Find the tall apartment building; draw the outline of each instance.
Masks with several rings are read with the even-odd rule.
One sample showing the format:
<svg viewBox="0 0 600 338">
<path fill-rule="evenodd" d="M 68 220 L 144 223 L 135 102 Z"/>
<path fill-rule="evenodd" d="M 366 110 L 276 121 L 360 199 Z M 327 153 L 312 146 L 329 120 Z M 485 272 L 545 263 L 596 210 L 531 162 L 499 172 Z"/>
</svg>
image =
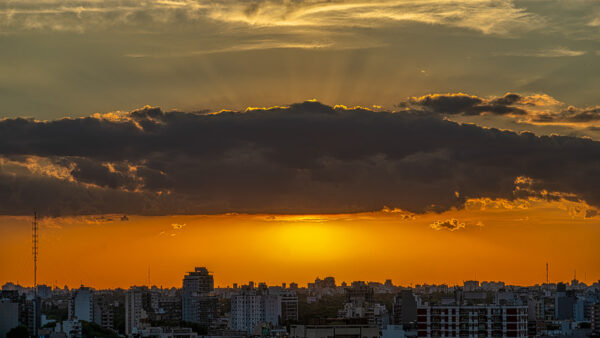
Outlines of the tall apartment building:
<svg viewBox="0 0 600 338">
<path fill-rule="evenodd" d="M 591 324 L 592 334 L 597 335 L 595 336 L 600 336 L 600 303 L 597 303 L 591 306 Z"/>
<path fill-rule="evenodd" d="M 249 288 L 244 288 L 240 293 L 231 297 L 231 316 L 230 325 L 233 330 L 242 331 L 249 333 L 251 333 L 255 326 L 261 323 L 264 319 L 264 313 L 262 301 L 262 295 L 258 294 L 256 290 Z"/>
<path fill-rule="evenodd" d="M 475 306 L 420 306 L 417 310 L 417 332 L 419 337 L 527 337 L 528 313 L 528 306 L 520 306 L 477 305 Z"/>
<path fill-rule="evenodd" d="M 417 302 L 412 290 L 403 290 L 394 297 L 392 310 L 393 316 L 393 324 L 398 325 L 402 325 L 406 328 L 408 325 L 416 323 L 417 307 Z"/>
<path fill-rule="evenodd" d="M 81 286 L 79 289 L 73 292 L 69 301 L 69 319 L 76 319 L 85 321 L 90 322 L 94 321 L 94 310 L 93 291 L 89 288 Z"/>
<path fill-rule="evenodd" d="M 294 322 L 298 321 L 298 298 L 295 292 L 291 291 L 282 291 L 280 295 L 281 299 L 281 323 L 285 323 Z"/>
<path fill-rule="evenodd" d="M 0 301 L 7 303 L 11 303 L 16 304 L 18 313 L 17 316 L 19 325 L 26 326 L 30 333 L 35 335 L 41 325 L 41 299 L 32 295 L 20 294 L 19 293 L 18 289 L 11 289 L 3 287 L 3 289 L 0 293 Z M 11 313 L 14 309 L 14 305 L 3 305 L 9 307 Z M 8 317 L 12 318 L 12 314 L 7 314 L 6 316 L 0 315 L 0 318 Z M 2 322 L 1 326 L 4 326 L 4 322 Z M 7 321 L 12 322 L 8 318 Z"/>
<path fill-rule="evenodd" d="M 8 299 L 0 299 L 0 337 L 5 337 L 8 332 L 19 325 L 19 304 Z"/>
<path fill-rule="evenodd" d="M 98 299 L 94 298 L 94 322 L 103 327 L 108 328 L 113 328 L 114 324 L 114 309 L 112 305 L 104 299 Z"/>
<path fill-rule="evenodd" d="M 142 303 L 143 292 L 141 288 L 137 287 L 132 287 L 125 293 L 125 331 L 126 335 L 130 335 L 139 331 L 140 327 L 140 321 L 142 317 L 143 308 Z"/>
<path fill-rule="evenodd" d="M 205 326 L 209 326 L 213 322 L 216 317 L 217 303 L 217 298 L 212 295 L 214 288 L 214 281 L 212 276 L 205 267 L 196 267 L 194 272 L 190 272 L 183 278 L 182 299 L 182 317 L 183 321 L 197 323 Z"/>
</svg>

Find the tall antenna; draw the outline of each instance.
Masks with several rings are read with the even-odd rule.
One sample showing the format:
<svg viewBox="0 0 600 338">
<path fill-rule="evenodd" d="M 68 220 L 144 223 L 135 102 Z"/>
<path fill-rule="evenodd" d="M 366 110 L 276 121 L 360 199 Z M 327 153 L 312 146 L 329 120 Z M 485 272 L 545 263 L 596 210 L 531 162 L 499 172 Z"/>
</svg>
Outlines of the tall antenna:
<svg viewBox="0 0 600 338">
<path fill-rule="evenodd" d="M 35 312 L 34 313 L 33 327 L 32 329 L 34 336 L 37 336 L 40 323 L 40 316 L 39 318 L 40 310 L 40 304 L 38 296 L 37 281 L 37 269 L 38 247 L 38 225 L 37 212 L 34 211 L 32 226 L 32 249 L 34 268 L 34 286 L 35 298 L 33 303 Z"/>
<path fill-rule="evenodd" d="M 37 298 L 37 267 L 38 245 L 38 229 L 37 214 L 35 211 L 32 226 L 32 249 L 34 268 L 34 286 L 36 298 Z"/>
<path fill-rule="evenodd" d="M 549 284 L 549 266 L 547 261 L 546 264 L 546 284 Z"/>
</svg>

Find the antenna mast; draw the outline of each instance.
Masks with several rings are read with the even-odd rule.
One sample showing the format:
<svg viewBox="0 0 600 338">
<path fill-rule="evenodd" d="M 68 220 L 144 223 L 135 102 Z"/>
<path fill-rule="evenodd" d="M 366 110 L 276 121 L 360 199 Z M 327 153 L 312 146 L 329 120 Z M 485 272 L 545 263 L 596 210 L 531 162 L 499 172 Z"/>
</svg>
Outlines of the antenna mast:
<svg viewBox="0 0 600 338">
<path fill-rule="evenodd" d="M 37 298 L 37 267 L 38 245 L 38 229 L 37 214 L 35 211 L 32 226 L 32 249 L 34 268 L 34 284 L 35 294 Z"/>
<path fill-rule="evenodd" d="M 549 266 L 547 261 L 546 264 L 546 284 L 549 284 Z"/>
</svg>

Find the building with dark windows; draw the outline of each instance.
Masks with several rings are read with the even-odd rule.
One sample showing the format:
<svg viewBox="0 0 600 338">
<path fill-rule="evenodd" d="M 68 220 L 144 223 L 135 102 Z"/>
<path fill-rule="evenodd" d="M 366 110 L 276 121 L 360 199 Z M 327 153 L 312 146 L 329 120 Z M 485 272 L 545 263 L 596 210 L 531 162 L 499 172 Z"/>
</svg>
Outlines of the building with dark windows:
<svg viewBox="0 0 600 338">
<path fill-rule="evenodd" d="M 143 289 L 139 287 L 132 287 L 126 292 L 125 303 L 125 334 L 130 335 L 136 333 L 138 333 L 141 327 L 141 321 L 143 313 L 142 301 L 143 293 Z"/>
<path fill-rule="evenodd" d="M 527 306 L 509 306 L 487 305 L 478 305 L 476 306 L 420 306 L 417 310 L 417 332 L 419 337 L 527 337 L 528 331 L 528 310 Z"/>
<path fill-rule="evenodd" d="M 187 274 L 183 279 L 182 298 L 182 320 L 188 322 L 196 323 L 208 327 L 216 319 L 217 313 L 217 297 L 213 296 L 214 286 L 214 282 L 213 277 L 205 267 L 196 267 L 194 271 Z"/>
<path fill-rule="evenodd" d="M 291 291 L 284 291 L 280 293 L 281 309 L 281 323 L 297 322 L 298 318 L 298 297 L 295 292 Z"/>
<path fill-rule="evenodd" d="M 353 282 L 351 287 L 345 289 L 346 303 L 352 303 L 356 305 L 362 305 L 365 303 L 373 303 L 374 295 L 374 289 L 370 287 L 364 282 Z"/>
<path fill-rule="evenodd" d="M 412 290 L 403 290 L 395 296 L 392 307 L 393 319 L 393 323 L 396 325 L 403 325 L 405 328 L 416 323 L 417 315 L 417 302 L 413 293 Z"/>
<path fill-rule="evenodd" d="M 380 334 L 378 326 L 366 325 L 293 325 L 290 330 L 289 338 L 378 338 Z"/>
<path fill-rule="evenodd" d="M 600 337 L 600 303 L 597 303 L 591 306 L 591 324 L 592 334 L 596 337 Z"/>
</svg>

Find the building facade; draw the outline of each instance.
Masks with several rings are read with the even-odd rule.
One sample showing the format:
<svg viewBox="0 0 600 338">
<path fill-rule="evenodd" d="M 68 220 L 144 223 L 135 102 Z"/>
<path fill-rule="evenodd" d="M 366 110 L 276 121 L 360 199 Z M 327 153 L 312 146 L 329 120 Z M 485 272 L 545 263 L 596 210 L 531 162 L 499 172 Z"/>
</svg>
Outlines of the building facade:
<svg viewBox="0 0 600 338">
<path fill-rule="evenodd" d="M 420 306 L 417 310 L 417 332 L 419 337 L 527 337 L 528 313 L 528 306 L 520 306 L 476 305 L 478 306 Z"/>
<path fill-rule="evenodd" d="M 380 334 L 378 326 L 360 325 L 292 325 L 290 331 L 289 338 L 370 338 L 379 338 Z"/>
<path fill-rule="evenodd" d="M 83 286 L 79 289 L 74 291 L 70 299 L 69 308 L 69 319 L 77 319 L 85 321 L 90 322 L 94 321 L 94 312 L 93 291 L 89 288 L 83 287 Z"/>
<path fill-rule="evenodd" d="M 126 335 L 130 335 L 139 331 L 140 327 L 140 323 L 142 316 L 143 309 L 142 302 L 143 292 L 141 288 L 136 287 L 132 287 L 126 292 L 125 299 L 125 331 Z"/>
<path fill-rule="evenodd" d="M 190 272 L 183 278 L 182 299 L 182 320 L 206 326 L 209 326 L 216 319 L 217 311 L 217 298 L 212 295 L 214 288 L 214 281 L 212 276 L 205 267 L 196 267 L 194 272 Z"/>
</svg>

